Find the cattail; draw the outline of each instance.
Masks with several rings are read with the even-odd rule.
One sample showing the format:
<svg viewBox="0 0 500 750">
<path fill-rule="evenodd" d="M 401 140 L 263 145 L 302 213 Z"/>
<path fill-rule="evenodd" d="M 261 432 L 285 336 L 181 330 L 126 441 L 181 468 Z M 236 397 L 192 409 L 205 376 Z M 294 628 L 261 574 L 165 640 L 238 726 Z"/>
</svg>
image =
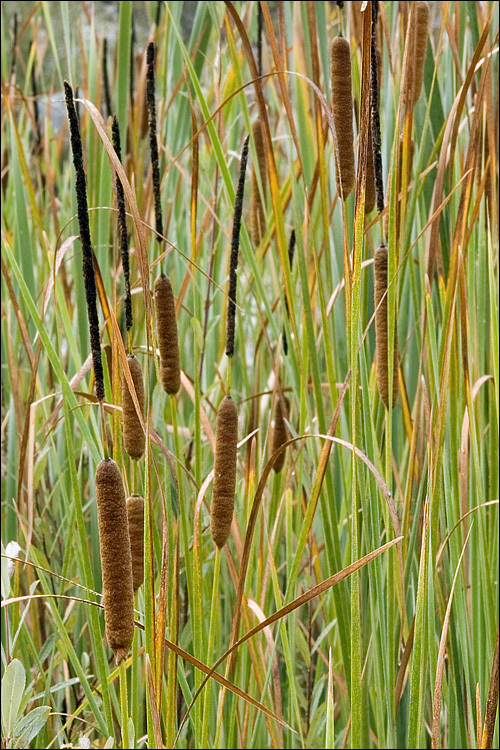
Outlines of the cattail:
<svg viewBox="0 0 500 750">
<path fill-rule="evenodd" d="M 103 81 L 104 96 L 106 107 L 107 113 L 107 117 L 110 117 L 112 114 L 112 110 L 110 89 L 109 82 L 107 64 L 107 38 L 105 37 L 103 41 L 102 65 Z"/>
<path fill-rule="evenodd" d="M 123 437 L 125 450 L 130 457 L 137 460 L 141 458 L 145 450 L 145 435 L 140 421 L 125 377 L 122 377 L 122 384 Z M 144 419 L 144 413 L 145 397 L 142 368 L 138 359 L 133 355 L 128 355 L 127 361 L 141 411 L 141 414 Z"/>
<path fill-rule="evenodd" d="M 238 417 L 236 405 L 230 396 L 226 396 L 222 401 L 218 410 L 216 424 L 216 442 L 214 466 L 214 478 L 211 511 L 211 535 L 216 545 L 222 549 L 226 542 L 230 532 L 234 509 L 236 476 L 237 447 L 238 431 Z"/>
<path fill-rule="evenodd" d="M 139 494 L 134 494 L 127 499 L 127 504 L 128 523 L 132 565 L 133 590 L 135 594 L 142 584 L 144 577 L 144 500 Z"/>
<path fill-rule="evenodd" d="M 34 118 L 35 126 L 35 134 L 36 146 L 40 145 L 41 141 L 41 132 L 40 117 L 38 99 L 38 90 L 36 78 L 35 64 L 33 64 L 31 74 L 31 79 L 33 99 Z M 34 42 L 32 42 L 32 46 L 34 46 Z"/>
<path fill-rule="evenodd" d="M 335 128 L 337 151 L 336 178 L 338 194 L 344 199 L 353 191 L 355 183 L 355 170 L 353 140 L 353 120 L 350 46 L 348 41 L 344 37 L 338 36 L 332 40 L 330 61 L 332 108 L 332 112 Z"/>
<path fill-rule="evenodd" d="M 103 601 L 105 617 L 105 630 L 107 640 L 114 653 L 117 666 L 126 657 L 133 640 L 134 630 L 134 596 L 132 580 L 132 563 L 125 496 L 122 479 L 118 465 L 111 459 L 104 459 L 98 464 L 95 479 L 103 589 Z"/>
<path fill-rule="evenodd" d="M 237 190 L 235 200 L 235 204 L 232 233 L 229 281 L 226 339 L 226 355 L 231 357 L 234 353 L 235 322 L 236 304 L 237 274 L 239 247 L 239 238 L 243 204 L 245 175 L 248 156 L 249 136 L 247 136 L 245 140 L 241 157 L 240 171 Z"/>
<path fill-rule="evenodd" d="M 118 213 L 118 227 L 120 248 L 125 285 L 125 307 L 126 329 L 128 331 L 132 328 L 133 322 L 132 306 L 130 282 L 128 233 L 127 234 L 124 191 L 120 179 L 116 173 L 116 189 Z M 114 148 L 119 160 L 121 161 L 121 148 L 119 126 L 116 115 L 114 115 L 112 125 L 112 140 Z"/>
<path fill-rule="evenodd" d="M 377 383 L 381 399 L 389 409 L 388 359 L 388 340 L 387 329 L 388 325 L 387 314 L 387 261 L 388 251 L 386 246 L 382 244 L 375 252 L 374 263 L 374 273 L 375 279 L 374 290 L 375 318 L 376 348 L 376 369 Z M 397 320 L 396 315 L 394 326 L 394 354 L 393 377 L 392 406 L 396 404 L 398 393 L 398 365 Z"/>
<path fill-rule="evenodd" d="M 72 87 L 64 80 L 66 104 L 69 123 L 71 145 L 76 178 L 77 211 L 82 249 L 82 268 L 89 325 L 90 342 L 93 360 L 96 388 L 96 395 L 99 401 L 103 401 L 105 396 L 98 314 L 96 301 L 97 295 L 92 253 L 88 212 L 86 185 L 82 148 L 78 117 L 74 101 Z"/>
<path fill-rule="evenodd" d="M 261 124 L 260 120 L 256 120 L 252 127 L 252 136 L 254 141 L 257 159 L 257 163 L 252 170 L 251 193 L 250 216 L 250 231 L 252 242 L 255 246 L 260 245 L 265 229 L 265 214 L 259 190 L 259 182 L 257 178 L 257 166 L 259 172 L 264 195 L 266 194 L 266 158 Z"/>
<path fill-rule="evenodd" d="M 378 0 L 373 0 L 372 5 L 371 34 L 371 88 L 370 101 L 371 107 L 369 152 L 368 161 L 368 167 L 372 166 L 372 171 L 374 184 L 373 185 L 378 212 L 381 213 L 384 209 L 383 167 L 382 163 L 379 106 L 379 81 L 378 72 L 379 68 L 377 38 Z M 371 190 L 371 179 L 369 184 L 367 181 L 367 199 L 368 197 L 368 186 Z M 370 209 L 366 212 L 370 212 L 374 206 L 374 202 Z M 370 193 L 370 200 L 373 198 Z"/>
<path fill-rule="evenodd" d="M 174 298 L 171 283 L 168 277 L 163 274 L 156 278 L 154 286 L 154 295 L 158 345 L 160 353 L 160 376 L 164 390 L 169 394 L 176 394 L 180 387 L 180 367 L 177 328 Z"/>
<path fill-rule="evenodd" d="M 413 104 L 415 104 L 419 99 L 423 83 L 429 24 L 429 6 L 427 2 L 421 1 L 417 1 L 415 9 L 415 56 L 412 62 L 413 78 Z"/>
<path fill-rule="evenodd" d="M 289 260 L 290 272 L 292 271 L 292 267 L 295 249 L 296 241 L 295 229 L 293 229 L 290 236 L 288 248 L 288 256 Z M 288 344 L 286 334 L 283 326 L 283 350 L 285 357 L 288 353 Z M 287 298 L 285 296 L 285 307 L 287 316 L 289 317 L 289 311 Z"/>
<path fill-rule="evenodd" d="M 155 215 L 157 238 L 158 242 L 162 242 L 163 229 L 160 190 L 160 181 L 158 147 L 156 132 L 155 78 L 155 47 L 154 42 L 149 42 L 147 49 L 147 65 L 146 88 L 146 94 L 148 114 L 148 124 L 149 130 L 153 188 L 155 208 Z"/>
<path fill-rule="evenodd" d="M 283 406 L 282 400 L 278 395 L 275 412 L 274 427 L 271 438 L 270 449 L 270 455 L 272 456 L 274 452 L 280 448 L 289 438 L 288 431 L 285 420 L 288 416 L 290 405 L 289 399 L 284 397 L 285 412 Z M 276 473 L 280 472 L 284 464 L 287 450 L 283 450 L 273 464 L 273 468 Z"/>
</svg>

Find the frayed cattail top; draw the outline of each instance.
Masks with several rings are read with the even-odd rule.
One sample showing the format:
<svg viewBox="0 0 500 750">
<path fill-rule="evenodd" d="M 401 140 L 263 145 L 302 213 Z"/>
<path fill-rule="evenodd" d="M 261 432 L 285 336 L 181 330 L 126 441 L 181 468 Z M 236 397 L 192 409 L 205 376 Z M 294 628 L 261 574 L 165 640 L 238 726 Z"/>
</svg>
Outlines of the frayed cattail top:
<svg viewBox="0 0 500 750">
<path fill-rule="evenodd" d="M 112 459 L 104 459 L 97 466 L 95 480 L 102 575 L 106 638 L 115 655 L 116 664 L 126 657 L 133 640 L 134 630 L 134 607 L 132 573 L 132 563 L 126 503 L 122 479 L 118 465 Z"/>
<path fill-rule="evenodd" d="M 337 143 L 336 160 L 336 177 L 338 194 L 344 199 L 354 190 L 355 182 L 355 169 L 353 139 L 353 115 L 351 69 L 350 46 L 348 41 L 344 37 L 338 36 L 332 40 L 330 61 L 332 108 Z"/>
</svg>

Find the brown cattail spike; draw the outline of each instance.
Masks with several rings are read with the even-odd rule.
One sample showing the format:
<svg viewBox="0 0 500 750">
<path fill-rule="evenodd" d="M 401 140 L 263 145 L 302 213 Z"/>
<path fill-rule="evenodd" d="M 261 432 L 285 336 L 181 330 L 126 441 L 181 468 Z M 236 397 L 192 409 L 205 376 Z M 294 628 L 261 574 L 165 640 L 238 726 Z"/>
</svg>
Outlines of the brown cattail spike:
<svg viewBox="0 0 500 750">
<path fill-rule="evenodd" d="M 375 318 L 376 346 L 376 369 L 377 383 L 381 399 L 389 409 L 388 352 L 388 346 L 387 293 L 387 263 L 388 251 L 386 245 L 382 245 L 375 251 L 374 264 L 374 273 L 375 277 L 374 292 Z M 396 315 L 394 329 L 394 355 L 393 374 L 392 407 L 396 404 L 398 393 L 398 366 L 397 319 Z"/>
<path fill-rule="evenodd" d="M 260 120 L 256 120 L 252 127 L 252 135 L 255 147 L 257 159 L 257 165 L 253 165 L 251 187 L 250 222 L 250 232 L 253 245 L 256 246 L 260 245 L 265 229 L 265 214 L 259 190 L 259 181 L 257 177 L 257 166 L 259 173 L 264 195 L 266 194 L 266 158 L 261 124 Z"/>
<path fill-rule="evenodd" d="M 142 427 L 125 377 L 123 375 L 122 382 L 122 401 L 123 423 L 123 434 L 125 450 L 130 457 L 137 460 L 141 458 L 145 450 L 145 435 Z M 141 411 L 141 414 L 144 419 L 144 413 L 145 397 L 142 368 L 138 359 L 133 355 L 128 355 L 127 361 Z"/>
<path fill-rule="evenodd" d="M 174 297 L 170 279 L 163 274 L 156 278 L 154 286 L 154 298 L 156 314 L 157 337 L 160 354 L 160 375 L 163 388 L 169 394 L 176 394 L 180 388 L 180 363 Z"/>
<path fill-rule="evenodd" d="M 425 61 L 427 45 L 429 25 L 429 6 L 427 2 L 417 1 L 415 9 L 415 58 L 412 65 L 413 73 L 413 105 L 417 102 L 420 96 L 423 84 Z"/>
<path fill-rule="evenodd" d="M 127 509 L 132 566 L 133 588 L 135 594 L 142 584 L 144 579 L 144 500 L 139 494 L 134 494 L 127 499 Z"/>
<path fill-rule="evenodd" d="M 97 466 L 95 480 L 102 575 L 106 638 L 115 655 L 116 664 L 126 657 L 133 640 L 134 630 L 134 607 L 132 575 L 132 563 L 125 496 L 122 479 L 118 465 L 112 459 L 104 459 Z"/>
<path fill-rule="evenodd" d="M 76 180 L 75 185 L 77 200 L 77 209 L 81 243 L 82 247 L 82 269 L 88 317 L 90 342 L 93 361 L 97 398 L 100 402 L 104 400 L 105 394 L 98 315 L 97 310 L 97 295 L 90 234 L 86 185 L 81 138 L 78 117 L 73 96 L 73 91 L 70 85 L 64 81 L 66 103 L 70 132 L 70 137 Z"/>
<path fill-rule="evenodd" d="M 236 476 L 238 428 L 238 417 L 236 403 L 227 395 L 222 401 L 217 414 L 216 429 L 216 444 L 214 466 L 214 477 L 211 512 L 211 533 L 213 540 L 221 550 L 226 542 L 230 532 L 234 509 Z"/>
<path fill-rule="evenodd" d="M 344 37 L 338 36 L 332 40 L 330 61 L 332 108 L 332 113 L 335 127 L 337 151 L 336 177 L 338 194 L 344 199 L 353 191 L 355 183 L 355 170 L 353 140 L 353 115 L 350 46 L 348 41 Z"/>
<path fill-rule="evenodd" d="M 283 408 L 282 400 L 278 394 L 275 413 L 274 426 L 271 440 L 270 453 L 271 457 L 289 438 L 288 429 L 285 421 L 288 417 L 290 403 L 288 398 L 284 397 L 285 412 Z M 276 473 L 280 472 L 284 464 L 287 450 L 283 450 L 275 461 L 272 467 Z"/>
</svg>

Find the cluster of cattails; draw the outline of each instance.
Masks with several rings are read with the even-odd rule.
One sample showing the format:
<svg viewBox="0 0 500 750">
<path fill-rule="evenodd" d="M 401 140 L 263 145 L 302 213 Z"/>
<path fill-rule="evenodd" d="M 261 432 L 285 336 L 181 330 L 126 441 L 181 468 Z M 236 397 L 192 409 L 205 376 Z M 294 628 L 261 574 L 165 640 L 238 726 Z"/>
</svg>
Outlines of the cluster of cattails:
<svg viewBox="0 0 500 750">
<path fill-rule="evenodd" d="M 343 200 L 354 190 L 355 182 L 355 165 L 354 154 L 352 85 L 350 47 L 348 40 L 340 35 L 332 40 L 330 60 L 332 111 L 335 129 L 336 147 L 336 175 L 337 191 Z"/>
<path fill-rule="evenodd" d="M 387 268 L 388 250 L 385 244 L 381 244 L 376 251 L 374 258 L 374 275 L 375 279 L 374 290 L 376 349 L 376 370 L 377 384 L 380 396 L 387 409 L 390 403 L 389 394 L 388 349 L 387 287 Z M 398 393 L 398 367 L 399 363 L 397 337 L 397 320 L 395 316 L 393 343 L 394 347 L 392 397 L 392 406 L 396 404 Z"/>
</svg>

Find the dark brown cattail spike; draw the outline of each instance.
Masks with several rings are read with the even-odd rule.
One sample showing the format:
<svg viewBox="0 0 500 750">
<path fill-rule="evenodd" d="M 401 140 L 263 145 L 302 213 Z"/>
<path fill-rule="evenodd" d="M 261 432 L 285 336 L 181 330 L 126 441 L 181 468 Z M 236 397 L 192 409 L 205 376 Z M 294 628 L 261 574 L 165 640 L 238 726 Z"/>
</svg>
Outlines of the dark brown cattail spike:
<svg viewBox="0 0 500 750">
<path fill-rule="evenodd" d="M 122 402 L 123 424 L 123 434 L 125 451 L 133 459 L 137 460 L 141 458 L 145 450 L 145 435 L 134 404 L 125 376 L 123 376 L 122 383 Z M 144 419 L 144 413 L 145 397 L 142 368 L 138 359 L 133 355 L 128 355 L 127 361 L 141 411 L 141 414 Z"/>
<path fill-rule="evenodd" d="M 105 37 L 103 41 L 102 65 L 103 79 L 103 85 L 107 116 L 109 118 L 112 114 L 112 110 L 110 88 L 109 83 L 107 63 L 107 38 Z"/>
<path fill-rule="evenodd" d="M 134 598 L 132 576 L 132 565 L 126 503 L 122 479 L 118 465 L 112 459 L 104 459 L 97 466 L 95 480 L 102 575 L 106 638 L 114 653 L 117 666 L 126 657 L 133 640 L 134 630 Z"/>
<path fill-rule="evenodd" d="M 123 187 L 117 173 L 116 176 L 116 189 L 118 213 L 118 225 L 120 248 L 125 285 L 125 307 L 126 329 L 128 331 L 132 328 L 133 322 L 132 306 L 130 282 L 128 234 L 126 224 L 126 217 L 124 193 Z M 119 160 L 121 161 L 121 148 L 119 126 L 116 115 L 114 115 L 112 125 L 112 140 L 114 148 Z"/>
<path fill-rule="evenodd" d="M 96 396 L 101 403 L 104 399 L 105 395 L 98 316 L 96 301 L 97 297 L 95 275 L 93 266 L 86 187 L 86 181 L 84 169 L 81 138 L 78 119 L 71 86 L 64 80 L 65 93 L 70 132 L 70 138 L 76 177 L 77 210 L 82 250 L 82 264 L 85 293 L 89 324 L 90 342 L 93 360 L 96 390 Z"/>
<path fill-rule="evenodd" d="M 238 430 L 238 417 L 236 405 L 230 396 L 225 396 L 221 403 L 217 414 L 216 429 L 216 444 L 214 466 L 214 478 L 211 511 L 211 523 L 210 527 L 213 540 L 219 549 L 223 548 L 229 535 L 234 511 Z"/>
<path fill-rule="evenodd" d="M 278 393 L 274 421 L 274 428 L 272 432 L 270 451 L 270 457 L 289 439 L 288 431 L 285 420 L 288 416 L 290 404 L 288 398 L 284 397 L 285 411 L 283 411 L 282 399 Z M 276 473 L 279 473 L 283 467 L 286 455 L 286 450 L 283 450 L 275 461 L 272 467 Z"/>
<path fill-rule="evenodd" d="M 417 1 L 415 9 L 415 58 L 413 66 L 413 105 L 417 102 L 420 96 L 422 88 L 424 75 L 425 60 L 428 36 L 429 18 L 429 6 L 427 2 L 421 1 Z"/>
<path fill-rule="evenodd" d="M 332 113 L 334 121 L 337 145 L 336 160 L 336 173 L 337 191 L 344 201 L 353 190 L 355 183 L 355 171 L 353 137 L 353 115 L 350 47 L 349 42 L 344 37 L 338 36 L 333 39 L 331 47 L 331 81 Z"/>
<path fill-rule="evenodd" d="M 371 138 L 372 160 L 375 182 L 377 210 L 380 214 L 384 209 L 384 199 L 383 170 L 381 150 L 380 120 L 379 113 L 379 92 L 378 69 L 376 31 L 378 15 L 378 0 L 375 0 L 372 4 L 371 49 Z"/>
<path fill-rule="evenodd" d="M 258 11 L 258 17 L 257 56 L 257 63 L 258 73 L 260 77 L 263 71 L 262 66 L 262 42 L 263 20 L 263 14 L 260 2 L 257 3 Z"/>
<path fill-rule="evenodd" d="M 231 248 L 230 267 L 230 272 L 228 300 L 226 344 L 226 355 L 231 357 L 234 353 L 235 321 L 237 278 L 237 273 L 239 246 L 239 238 L 241 222 L 244 192 L 245 175 L 248 156 L 249 136 L 247 136 L 245 140 L 242 153 L 239 177 L 235 203 Z"/>
<path fill-rule="evenodd" d="M 253 166 L 252 172 L 251 187 L 250 222 L 250 231 L 252 242 L 255 246 L 260 245 L 265 229 L 265 214 L 259 189 L 259 182 L 257 176 L 257 168 L 259 173 L 264 195 L 265 197 L 267 184 L 266 181 L 267 174 L 266 165 L 266 157 L 262 131 L 262 126 L 260 120 L 256 120 L 252 127 L 252 135 L 254 142 L 257 159 L 257 164 Z"/>
<path fill-rule="evenodd" d="M 41 142 L 41 134 L 40 119 L 38 99 L 38 93 L 36 77 L 35 64 L 33 64 L 31 75 L 32 90 L 33 98 L 34 117 L 35 125 L 35 133 L 36 145 L 39 145 Z"/>
<path fill-rule="evenodd" d="M 175 305 L 172 287 L 169 278 L 165 275 L 161 275 L 155 279 L 154 290 L 154 298 L 156 315 L 157 337 L 160 354 L 160 376 L 164 390 L 171 395 L 177 393 L 180 388 L 180 366 Z"/>
<path fill-rule="evenodd" d="M 134 494 L 127 499 L 127 509 L 132 566 L 133 588 L 135 594 L 142 584 L 144 577 L 144 500 L 139 494 Z"/>
<path fill-rule="evenodd" d="M 292 270 L 293 260 L 294 256 L 296 241 L 295 229 L 293 229 L 291 233 L 288 248 L 288 254 L 290 269 L 290 273 Z M 284 327 L 283 329 L 283 350 L 285 357 L 288 353 L 288 343 Z M 285 307 L 287 316 L 289 317 L 289 313 L 288 302 L 285 296 Z"/>
<path fill-rule="evenodd" d="M 155 207 L 155 217 L 157 237 L 158 242 L 162 242 L 163 229 L 160 190 L 160 178 L 158 148 L 156 132 L 155 78 L 155 47 L 154 42 L 149 42 L 147 49 L 147 65 L 146 92 L 148 115 L 148 121 L 150 144 L 153 188 Z"/>
<path fill-rule="evenodd" d="M 376 348 L 376 369 L 377 383 L 380 396 L 385 406 L 389 408 L 388 352 L 387 293 L 387 263 L 388 251 L 386 246 L 382 244 L 375 252 L 374 261 L 374 273 L 375 277 L 374 292 L 375 318 Z M 392 407 L 396 404 L 398 393 L 398 365 L 397 320 L 396 316 L 394 330 L 394 354 L 392 400 Z"/>
<path fill-rule="evenodd" d="M 129 90 L 130 102 L 133 107 L 135 99 L 135 58 L 134 54 L 136 37 L 135 32 L 135 18 L 134 11 L 132 11 L 131 22 L 131 31 L 130 54 L 129 79 Z"/>
</svg>

